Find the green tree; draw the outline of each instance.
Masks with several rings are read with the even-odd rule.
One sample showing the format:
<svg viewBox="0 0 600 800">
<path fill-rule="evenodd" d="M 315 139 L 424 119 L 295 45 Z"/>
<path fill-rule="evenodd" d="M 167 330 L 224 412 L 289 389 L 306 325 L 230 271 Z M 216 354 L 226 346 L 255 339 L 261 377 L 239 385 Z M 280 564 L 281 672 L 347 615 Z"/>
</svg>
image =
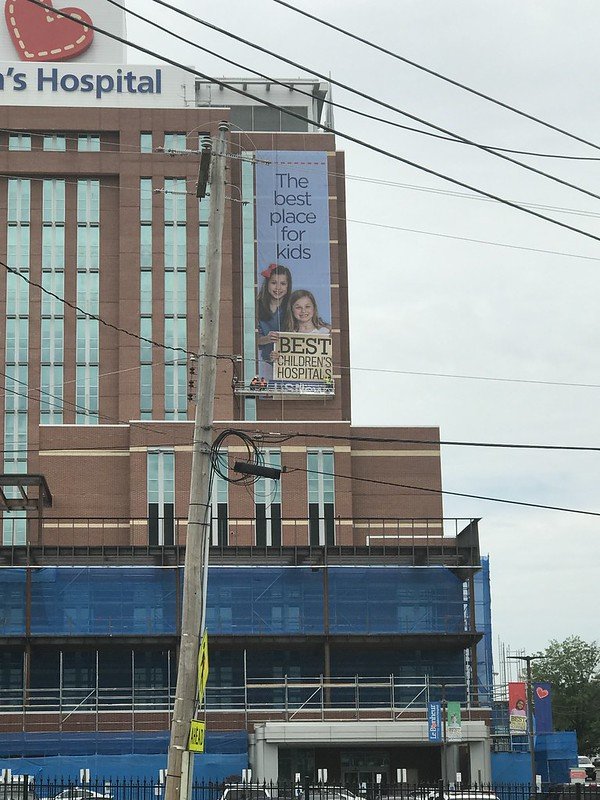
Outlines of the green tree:
<svg viewBox="0 0 600 800">
<path fill-rule="evenodd" d="M 552 639 L 543 654 L 545 658 L 532 664 L 532 675 L 535 680 L 547 681 L 553 686 L 553 709 L 555 730 L 575 730 L 577 734 L 579 753 L 590 755 L 600 752 L 600 718 L 597 711 L 600 706 L 600 645 L 595 641 L 589 643 L 577 636 L 571 636 L 561 642 Z"/>
</svg>

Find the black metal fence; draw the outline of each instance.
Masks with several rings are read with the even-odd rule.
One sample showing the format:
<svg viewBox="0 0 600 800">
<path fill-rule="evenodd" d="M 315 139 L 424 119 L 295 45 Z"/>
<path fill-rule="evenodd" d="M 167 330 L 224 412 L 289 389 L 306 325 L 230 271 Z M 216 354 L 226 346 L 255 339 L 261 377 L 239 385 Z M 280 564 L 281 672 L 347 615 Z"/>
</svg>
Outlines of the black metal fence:
<svg viewBox="0 0 600 800">
<path fill-rule="evenodd" d="M 538 789 L 526 783 L 482 784 L 446 784 L 439 782 L 426 784 L 368 783 L 349 785 L 280 782 L 252 783 L 194 782 L 189 800 L 600 800 L 600 787 L 593 783 L 579 784 L 543 784 Z M 158 780 L 138 780 L 109 778 L 93 780 L 82 785 L 71 781 L 34 779 L 27 776 L 8 776 L 0 772 L 0 800 L 164 800 L 164 784 Z"/>
</svg>

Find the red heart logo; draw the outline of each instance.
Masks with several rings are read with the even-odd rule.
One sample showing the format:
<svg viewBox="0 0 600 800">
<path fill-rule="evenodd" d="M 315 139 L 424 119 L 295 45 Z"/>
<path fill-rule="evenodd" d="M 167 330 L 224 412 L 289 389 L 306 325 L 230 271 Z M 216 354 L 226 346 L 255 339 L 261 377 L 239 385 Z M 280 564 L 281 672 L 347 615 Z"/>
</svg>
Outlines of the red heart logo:
<svg viewBox="0 0 600 800">
<path fill-rule="evenodd" d="M 22 61 L 53 62 L 71 59 L 85 51 L 92 43 L 94 31 L 88 25 L 92 24 L 91 18 L 79 8 L 64 8 L 60 10 L 80 20 L 83 25 L 52 12 L 52 0 L 42 0 L 46 9 L 24 0 L 5 0 L 5 16 L 10 36 Z"/>
<path fill-rule="evenodd" d="M 538 686 L 536 689 L 536 694 L 538 698 L 543 699 L 549 696 L 549 690 L 543 688 L 543 687 Z"/>
</svg>

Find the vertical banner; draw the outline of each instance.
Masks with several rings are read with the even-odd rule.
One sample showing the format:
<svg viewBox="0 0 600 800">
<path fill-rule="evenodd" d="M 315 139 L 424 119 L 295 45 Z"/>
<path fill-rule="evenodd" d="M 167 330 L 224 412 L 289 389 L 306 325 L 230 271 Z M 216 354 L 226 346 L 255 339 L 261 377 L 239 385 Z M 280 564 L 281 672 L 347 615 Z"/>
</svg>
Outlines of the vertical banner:
<svg viewBox="0 0 600 800">
<path fill-rule="evenodd" d="M 511 735 L 527 735 L 527 711 L 526 684 L 523 682 L 511 682 L 508 684 L 509 694 L 509 731 Z"/>
<path fill-rule="evenodd" d="M 533 684 L 535 730 L 536 734 L 553 733 L 553 718 L 552 709 L 551 686 L 549 682 L 537 682 Z"/>
<path fill-rule="evenodd" d="M 448 741 L 462 741 L 462 730 L 461 709 L 460 702 L 456 701 L 448 701 L 447 706 L 446 731 Z"/>
<path fill-rule="evenodd" d="M 442 742 L 442 717 L 441 702 L 429 702 L 427 705 L 428 733 L 428 739 L 432 742 Z"/>
<path fill-rule="evenodd" d="M 332 323 L 327 156 L 326 152 L 294 151 L 258 151 L 256 170 L 257 302 L 257 377 L 267 381 L 269 385 L 283 391 L 314 393 L 333 391 L 331 328 Z"/>
</svg>

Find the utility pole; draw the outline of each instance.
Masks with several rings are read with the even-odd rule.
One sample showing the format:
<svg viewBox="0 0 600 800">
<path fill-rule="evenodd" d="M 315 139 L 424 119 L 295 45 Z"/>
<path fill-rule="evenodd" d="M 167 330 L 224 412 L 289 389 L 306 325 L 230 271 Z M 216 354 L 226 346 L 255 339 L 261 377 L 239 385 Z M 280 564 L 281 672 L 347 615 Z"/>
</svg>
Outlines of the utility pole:
<svg viewBox="0 0 600 800">
<path fill-rule="evenodd" d="M 225 203 L 225 179 L 228 124 L 220 123 L 218 136 L 214 143 L 211 168 L 210 193 L 211 204 L 209 220 L 206 292 L 200 340 L 198 386 L 195 419 L 184 571 L 181 634 L 176 693 L 172 717 L 165 792 L 165 800 L 185 800 L 193 769 L 193 761 L 187 749 L 191 722 L 194 716 L 197 700 L 198 655 L 201 639 L 205 629 L 207 580 L 211 525 L 211 449 L 213 437 L 213 416 L 217 358 L 222 252 Z"/>
<path fill-rule="evenodd" d="M 518 660 L 526 663 L 526 678 L 527 700 L 527 716 L 528 736 L 530 755 L 531 781 L 532 787 L 536 787 L 536 776 L 535 755 L 534 742 L 533 719 L 533 699 L 532 682 L 531 665 L 532 661 L 545 658 L 543 655 L 508 655 L 507 659 Z"/>
</svg>

